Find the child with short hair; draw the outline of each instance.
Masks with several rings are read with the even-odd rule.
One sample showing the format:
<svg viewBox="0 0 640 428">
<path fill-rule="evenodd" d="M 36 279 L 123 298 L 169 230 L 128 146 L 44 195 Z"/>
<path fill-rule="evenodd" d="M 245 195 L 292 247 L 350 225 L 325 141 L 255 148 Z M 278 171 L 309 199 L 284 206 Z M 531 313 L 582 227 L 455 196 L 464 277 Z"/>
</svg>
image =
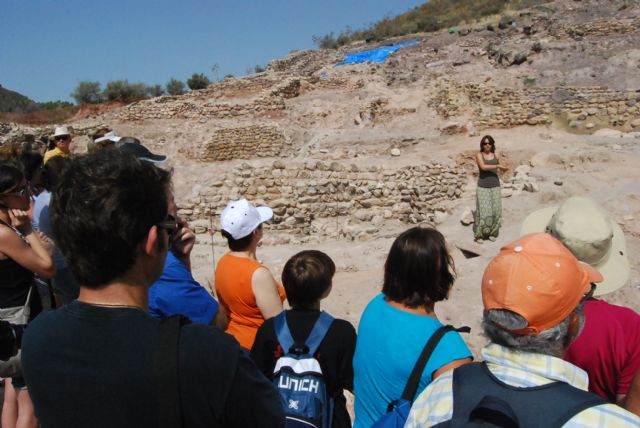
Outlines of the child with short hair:
<svg viewBox="0 0 640 428">
<path fill-rule="evenodd" d="M 296 254 L 289 259 L 283 268 L 282 280 L 291 309 L 286 311 L 286 320 L 295 343 L 304 343 L 320 314 L 320 301 L 328 296 L 332 287 L 332 279 L 335 272 L 335 264 L 327 254 L 316 250 L 306 250 Z M 352 324 L 345 320 L 335 318 L 317 351 L 315 357 L 319 361 L 326 384 L 329 396 L 334 399 L 333 427 L 351 427 L 351 421 L 346 406 L 346 401 L 343 390 L 353 391 L 353 371 L 352 362 L 356 341 L 356 331 Z M 268 378 L 272 379 L 276 361 L 285 353 L 278 341 L 274 326 L 274 318 L 270 318 L 259 328 L 251 352 L 251 356 L 259 368 Z"/>
</svg>

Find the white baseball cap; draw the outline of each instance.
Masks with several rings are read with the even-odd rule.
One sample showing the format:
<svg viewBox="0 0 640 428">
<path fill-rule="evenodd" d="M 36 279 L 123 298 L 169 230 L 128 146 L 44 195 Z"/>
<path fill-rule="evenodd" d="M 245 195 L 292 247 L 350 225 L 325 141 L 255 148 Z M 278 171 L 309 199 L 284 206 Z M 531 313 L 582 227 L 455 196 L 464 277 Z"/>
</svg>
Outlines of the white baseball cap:
<svg viewBox="0 0 640 428">
<path fill-rule="evenodd" d="M 240 199 L 229 203 L 223 211 L 221 215 L 220 224 L 221 229 L 225 231 L 231 235 L 233 239 L 240 239 L 249 235 L 262 223 L 269 220 L 273 217 L 273 212 L 271 208 L 265 206 L 257 207 L 253 204 L 245 199 Z"/>
</svg>

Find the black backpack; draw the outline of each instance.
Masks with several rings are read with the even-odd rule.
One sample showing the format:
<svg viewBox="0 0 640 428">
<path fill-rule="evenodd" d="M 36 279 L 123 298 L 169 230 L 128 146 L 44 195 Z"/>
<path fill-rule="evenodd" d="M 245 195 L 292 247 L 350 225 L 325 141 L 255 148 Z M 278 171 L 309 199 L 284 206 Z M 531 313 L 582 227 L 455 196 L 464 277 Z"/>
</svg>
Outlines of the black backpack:
<svg viewBox="0 0 640 428">
<path fill-rule="evenodd" d="M 511 386 L 501 381 L 492 374 L 485 363 L 470 363 L 457 368 L 453 371 L 453 418 L 433 426 L 440 428 L 468 427 L 535 428 L 561 427 L 574 416 L 585 409 L 607 403 L 602 398 L 559 381 L 539 386 L 526 388 Z"/>
</svg>

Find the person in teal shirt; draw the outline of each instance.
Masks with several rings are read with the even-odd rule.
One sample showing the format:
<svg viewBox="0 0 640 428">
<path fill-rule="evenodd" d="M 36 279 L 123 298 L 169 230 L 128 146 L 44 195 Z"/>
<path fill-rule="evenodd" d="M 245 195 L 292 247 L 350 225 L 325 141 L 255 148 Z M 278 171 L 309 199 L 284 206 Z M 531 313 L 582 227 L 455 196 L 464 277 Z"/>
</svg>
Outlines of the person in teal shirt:
<svg viewBox="0 0 640 428">
<path fill-rule="evenodd" d="M 418 357 L 429 339 L 442 324 L 434 312 L 436 302 L 446 299 L 455 279 L 453 260 L 447 251 L 444 237 L 436 229 L 415 227 L 406 231 L 397 238 L 392 246 L 385 264 L 385 274 L 382 294 L 377 295 L 367 306 L 360 320 L 354 360 L 355 418 L 354 428 L 369 427 L 385 414 L 390 403 L 400 397 Z M 457 331 L 452 331 L 445 334 L 429 360 L 422 375 L 416 396 L 439 375 L 454 368 L 472 361 L 472 354 Z"/>
</svg>

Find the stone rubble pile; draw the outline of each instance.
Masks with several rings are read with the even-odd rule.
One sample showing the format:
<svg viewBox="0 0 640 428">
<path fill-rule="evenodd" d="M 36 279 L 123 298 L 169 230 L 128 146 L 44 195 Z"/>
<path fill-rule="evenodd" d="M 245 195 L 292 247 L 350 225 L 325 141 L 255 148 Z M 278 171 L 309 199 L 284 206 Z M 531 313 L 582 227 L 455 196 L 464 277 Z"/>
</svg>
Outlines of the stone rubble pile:
<svg viewBox="0 0 640 428">
<path fill-rule="evenodd" d="M 557 38 L 574 38 L 588 36 L 605 36 L 631 33 L 640 30 L 640 18 L 632 19 L 603 19 L 581 24 L 567 24 L 559 25 L 557 28 L 549 27 L 550 33 Z"/>
<path fill-rule="evenodd" d="M 271 72 L 282 72 L 291 75 L 309 76 L 322 68 L 326 64 L 334 64 L 342 60 L 344 56 L 341 52 L 335 50 L 323 49 L 318 50 L 310 50 L 293 52 L 282 58 L 271 61 L 267 66 L 267 70 Z"/>
<path fill-rule="evenodd" d="M 538 192 L 540 188 L 535 177 L 530 176 L 532 168 L 528 165 L 520 165 L 515 168 L 514 175 L 507 181 L 502 184 L 501 193 L 503 197 L 507 197 L 520 195 L 523 191 L 530 192 Z"/>
</svg>

